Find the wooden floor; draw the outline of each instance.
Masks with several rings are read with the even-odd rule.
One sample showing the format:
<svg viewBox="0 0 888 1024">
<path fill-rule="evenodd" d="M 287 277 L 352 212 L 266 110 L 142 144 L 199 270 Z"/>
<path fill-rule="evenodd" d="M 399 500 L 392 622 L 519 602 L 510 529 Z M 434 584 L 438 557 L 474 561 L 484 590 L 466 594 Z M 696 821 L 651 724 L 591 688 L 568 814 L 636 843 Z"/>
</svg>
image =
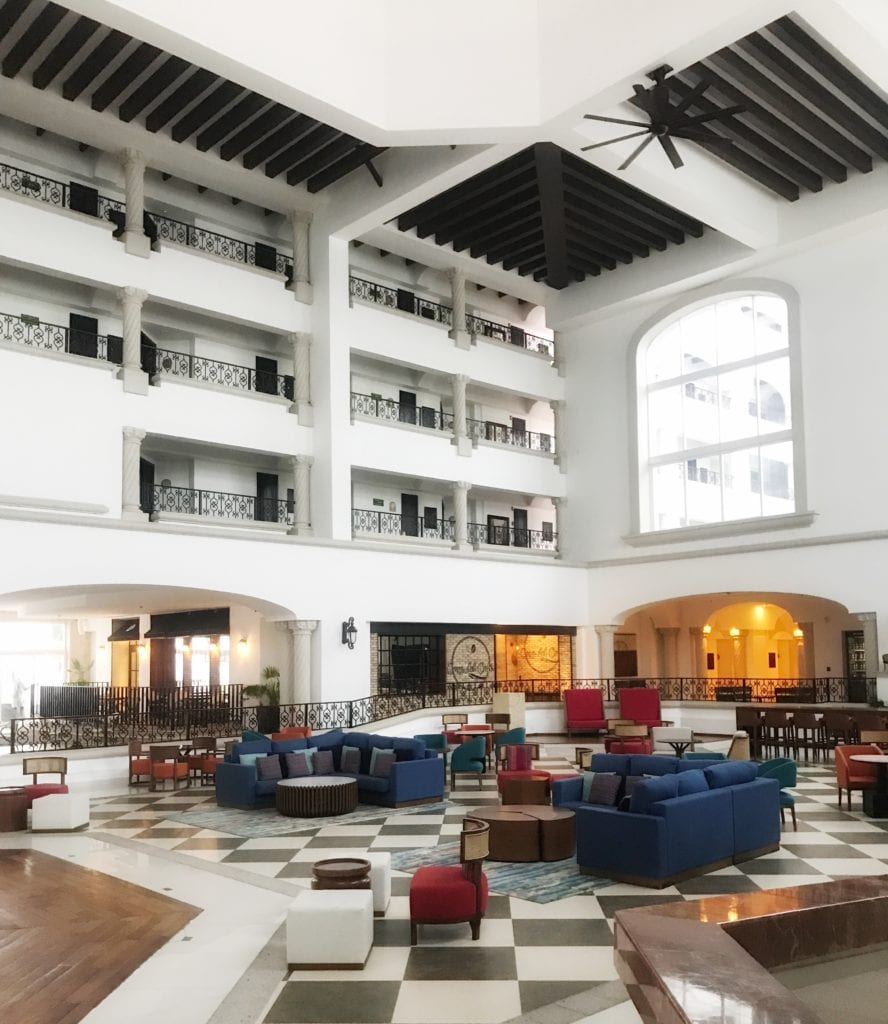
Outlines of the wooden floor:
<svg viewBox="0 0 888 1024">
<path fill-rule="evenodd" d="M 0 850 L 0 1021 L 4 1024 L 74 1024 L 111 992 L 144 961 L 201 911 L 197 908 L 106 875 L 32 850 Z"/>
</svg>

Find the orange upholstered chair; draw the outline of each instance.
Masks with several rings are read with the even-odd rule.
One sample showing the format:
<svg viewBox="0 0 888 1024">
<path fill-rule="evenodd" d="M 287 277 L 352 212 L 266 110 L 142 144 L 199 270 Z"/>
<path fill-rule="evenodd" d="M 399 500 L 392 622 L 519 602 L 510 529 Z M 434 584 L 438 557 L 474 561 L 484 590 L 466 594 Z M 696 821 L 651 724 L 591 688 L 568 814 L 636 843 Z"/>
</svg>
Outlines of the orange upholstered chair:
<svg viewBox="0 0 888 1024">
<path fill-rule="evenodd" d="M 843 789 L 847 792 L 848 809 L 851 810 L 851 789 L 861 790 L 875 787 L 878 773 L 878 765 L 851 761 L 851 757 L 856 754 L 879 755 L 884 753 L 876 744 L 839 744 L 834 747 L 839 805 L 841 809 Z"/>
</svg>

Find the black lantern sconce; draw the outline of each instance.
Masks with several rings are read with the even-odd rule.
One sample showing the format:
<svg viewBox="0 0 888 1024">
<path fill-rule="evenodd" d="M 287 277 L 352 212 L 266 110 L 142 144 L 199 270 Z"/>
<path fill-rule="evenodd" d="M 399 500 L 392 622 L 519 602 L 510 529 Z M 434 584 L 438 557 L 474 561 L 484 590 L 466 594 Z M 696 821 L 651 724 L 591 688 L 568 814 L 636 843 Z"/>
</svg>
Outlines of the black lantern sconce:
<svg viewBox="0 0 888 1024">
<path fill-rule="evenodd" d="M 353 617 L 349 617 L 348 620 L 342 623 L 342 644 L 347 646 L 349 650 L 353 650 L 355 646 L 358 631 L 355 625 Z"/>
</svg>

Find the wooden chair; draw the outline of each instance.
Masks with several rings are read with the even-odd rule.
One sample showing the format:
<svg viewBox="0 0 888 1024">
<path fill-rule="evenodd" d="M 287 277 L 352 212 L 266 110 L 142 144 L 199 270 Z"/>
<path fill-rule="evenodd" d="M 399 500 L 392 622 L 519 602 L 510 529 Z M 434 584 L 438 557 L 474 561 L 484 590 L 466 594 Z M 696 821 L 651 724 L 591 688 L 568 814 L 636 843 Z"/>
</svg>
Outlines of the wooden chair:
<svg viewBox="0 0 888 1024">
<path fill-rule="evenodd" d="M 463 823 L 463 830 L 460 836 L 460 864 L 451 866 L 429 866 L 419 868 L 412 877 L 409 893 L 411 932 L 411 945 L 417 945 L 419 925 L 469 922 L 473 941 L 480 939 L 480 924 L 488 905 L 488 882 L 482 867 L 482 860 L 489 855 L 489 823 L 468 816 Z"/>
<path fill-rule="evenodd" d="M 149 754 L 151 765 L 151 779 L 150 788 L 152 792 L 156 791 L 158 782 L 165 786 L 166 781 L 172 780 L 174 791 L 179 788 L 179 782 L 183 780 L 186 788 L 190 783 L 188 762 L 180 755 L 179 749 L 176 745 L 150 746 Z"/>
<path fill-rule="evenodd" d="M 129 785 L 149 784 L 151 775 L 151 762 L 147 752 L 143 750 L 143 744 L 141 740 L 131 740 L 128 745 L 129 773 Z"/>
</svg>

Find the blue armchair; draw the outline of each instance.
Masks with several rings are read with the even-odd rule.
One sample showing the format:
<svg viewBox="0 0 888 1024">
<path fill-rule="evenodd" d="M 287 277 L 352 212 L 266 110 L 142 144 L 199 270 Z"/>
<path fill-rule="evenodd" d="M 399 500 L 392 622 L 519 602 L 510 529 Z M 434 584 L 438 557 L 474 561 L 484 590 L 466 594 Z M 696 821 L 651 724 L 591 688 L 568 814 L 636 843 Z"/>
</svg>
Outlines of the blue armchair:
<svg viewBox="0 0 888 1024">
<path fill-rule="evenodd" d="M 455 788 L 455 779 L 457 774 L 476 774 L 480 790 L 482 786 L 482 780 L 486 765 L 486 741 L 484 736 L 478 736 L 463 743 L 452 751 L 450 764 L 451 790 Z"/>
</svg>

